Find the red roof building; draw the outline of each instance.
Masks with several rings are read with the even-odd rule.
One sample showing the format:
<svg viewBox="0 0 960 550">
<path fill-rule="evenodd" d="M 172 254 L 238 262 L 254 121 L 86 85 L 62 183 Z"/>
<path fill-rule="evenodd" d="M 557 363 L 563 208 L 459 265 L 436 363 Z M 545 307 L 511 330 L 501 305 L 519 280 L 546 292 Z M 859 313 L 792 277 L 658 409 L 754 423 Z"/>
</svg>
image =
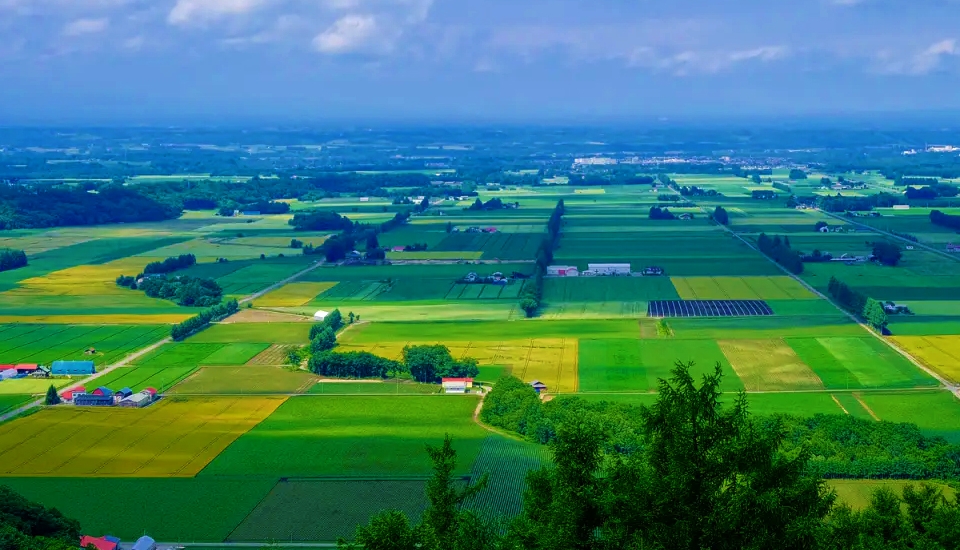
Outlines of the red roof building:
<svg viewBox="0 0 960 550">
<path fill-rule="evenodd" d="M 403 246 L 395 246 L 397 247 L 393 247 L 392 250 L 394 252 L 403 252 L 405 251 L 405 247 Z"/>
<path fill-rule="evenodd" d="M 85 549 L 92 546 L 98 550 L 117 550 L 119 544 L 104 537 L 98 538 L 87 536 L 82 536 L 79 547 Z"/>
<path fill-rule="evenodd" d="M 157 391 L 157 390 L 151 387 L 147 387 L 149 388 L 146 388 L 142 391 L 149 393 L 154 396 L 156 396 L 158 392 Z"/>
<path fill-rule="evenodd" d="M 14 369 L 15 369 L 16 366 L 14 365 L 0 365 L 0 372 L 7 370 Z"/>
<path fill-rule="evenodd" d="M 30 374 L 35 372 L 39 369 L 37 364 L 18 364 L 12 368 L 14 368 L 17 370 L 19 374 Z"/>
</svg>

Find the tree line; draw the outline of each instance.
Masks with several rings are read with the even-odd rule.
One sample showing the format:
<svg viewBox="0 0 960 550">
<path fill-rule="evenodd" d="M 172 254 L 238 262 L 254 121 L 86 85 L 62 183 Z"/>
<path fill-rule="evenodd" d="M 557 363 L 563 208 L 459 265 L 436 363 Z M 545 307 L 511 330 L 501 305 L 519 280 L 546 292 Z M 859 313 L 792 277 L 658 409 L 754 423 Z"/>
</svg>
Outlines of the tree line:
<svg viewBox="0 0 960 550">
<path fill-rule="evenodd" d="M 454 359 L 445 345 L 404 346 L 401 361 L 390 360 L 367 352 L 338 352 L 330 348 L 314 352 L 308 364 L 310 371 L 318 375 L 353 378 L 380 378 L 397 377 L 408 375 L 418 382 L 427 383 L 439 383 L 442 378 L 475 378 L 479 373 L 479 366 L 474 358 Z"/>
<path fill-rule="evenodd" d="M 958 231 L 960 231 L 960 215 L 953 215 L 944 213 L 939 210 L 932 210 L 929 215 L 930 223 Z"/>
<path fill-rule="evenodd" d="M 19 250 L 6 248 L 2 248 L 0 251 L 0 272 L 6 271 L 23 267 L 28 266 L 28 259 L 26 254 L 23 250 Z"/>
<path fill-rule="evenodd" d="M 184 254 L 176 257 L 169 257 L 161 261 L 157 261 L 149 263 L 144 267 L 143 274 L 145 275 L 170 273 L 177 270 L 187 268 L 195 265 L 197 261 L 195 255 L 191 254 Z"/>
<path fill-rule="evenodd" d="M 850 417 L 816 415 L 809 426 L 791 417 L 754 417 L 742 392 L 730 405 L 722 402 L 720 365 L 698 385 L 690 374 L 691 364 L 678 363 L 669 380 L 660 380 L 656 401 L 649 408 L 565 398 L 542 403 L 531 387 L 515 379 L 502 379 L 487 397 L 480 417 L 486 422 L 506 428 L 517 426 L 537 438 L 548 423 L 553 463 L 528 474 L 521 515 L 496 521 L 470 512 L 470 497 L 486 488 L 487 477 L 460 489 L 452 477 L 456 455 L 447 437 L 441 448 L 427 448 L 435 470 L 427 489 L 429 507 L 421 523 L 413 527 L 401 512 L 385 511 L 357 529 L 355 544 L 340 540 L 340 549 L 393 550 L 435 549 L 504 550 L 722 549 L 853 550 L 920 548 L 938 550 L 955 548 L 960 524 L 960 504 L 933 485 L 906 488 L 901 497 L 886 489 L 875 492 L 868 507 L 858 512 L 839 502 L 818 471 L 825 456 L 849 452 L 848 462 L 871 462 L 857 456 L 867 449 L 876 450 L 893 464 L 904 455 L 921 457 L 934 447 L 943 464 L 957 463 L 956 447 L 944 452 L 944 442 L 918 436 L 918 430 Z"/>
<path fill-rule="evenodd" d="M 866 320 L 868 324 L 882 332 L 888 324 L 888 317 L 882 302 L 867 296 L 853 289 L 843 282 L 831 276 L 828 286 L 828 293 L 843 309 Z"/>
<path fill-rule="evenodd" d="M 64 226 L 82 226 L 112 223 L 127 223 L 149 221 L 159 221 L 176 218 L 181 214 L 182 208 L 178 202 L 163 202 L 146 196 L 136 190 L 113 184 L 102 186 L 95 194 L 81 188 L 63 185 L 29 184 L 25 185 L 0 185 L 0 229 L 37 228 Z"/>
<path fill-rule="evenodd" d="M 213 322 L 219 321 L 234 314 L 239 311 L 239 303 L 235 299 L 203 311 L 197 315 L 173 326 L 171 330 L 171 337 L 176 341 L 182 340 L 193 334 L 206 328 Z"/>
<path fill-rule="evenodd" d="M 55 508 L 48 508 L 30 501 L 7 486 L 0 484 L 0 548 L 7 550 L 74 550 L 78 547 L 81 536 L 81 527 L 78 521 L 66 517 Z"/>
<path fill-rule="evenodd" d="M 322 254 L 328 262 L 336 262 L 344 259 L 349 252 L 353 251 L 359 241 L 375 239 L 378 234 L 390 231 L 407 223 L 412 213 L 408 212 L 397 212 L 392 219 L 375 226 L 367 224 L 352 222 L 347 218 L 334 213 L 316 213 L 328 215 L 324 217 L 332 227 L 326 229 L 340 229 L 340 232 L 326 239 L 320 246 L 304 245 L 301 252 L 305 255 Z M 369 259 L 383 259 L 385 253 L 381 251 Z M 295 225 L 296 214 L 294 219 L 289 222 Z M 368 254 L 375 252 L 368 247 Z"/>
<path fill-rule="evenodd" d="M 565 212 L 564 199 L 560 199 L 552 212 L 547 224 L 547 234 L 541 243 L 538 249 L 533 277 L 527 281 L 519 296 L 519 304 L 527 317 L 534 317 L 541 306 L 543 295 L 543 281 L 547 268 L 553 262 L 553 254 L 559 243 L 560 232 L 562 227 L 562 218 Z"/>
<path fill-rule="evenodd" d="M 772 239 L 764 233 L 761 233 L 757 240 L 757 246 L 760 251 L 793 274 L 801 274 L 803 270 L 802 254 L 792 248 L 788 237 L 775 236 Z"/>
<path fill-rule="evenodd" d="M 717 206 L 712 213 L 711 218 L 717 223 L 725 226 L 729 225 L 729 215 L 727 211 L 721 206 Z"/>
</svg>

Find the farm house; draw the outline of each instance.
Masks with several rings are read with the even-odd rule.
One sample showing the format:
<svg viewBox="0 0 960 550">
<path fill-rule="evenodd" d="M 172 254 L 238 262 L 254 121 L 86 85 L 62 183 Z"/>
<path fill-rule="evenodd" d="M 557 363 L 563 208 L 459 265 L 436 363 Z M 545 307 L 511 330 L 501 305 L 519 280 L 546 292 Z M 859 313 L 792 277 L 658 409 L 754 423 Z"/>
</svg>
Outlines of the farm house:
<svg viewBox="0 0 960 550">
<path fill-rule="evenodd" d="M 85 387 L 78 387 L 62 392 L 60 395 L 61 399 L 66 402 L 73 402 L 76 396 L 87 393 Z"/>
<path fill-rule="evenodd" d="M 595 275 L 602 275 L 606 276 L 613 275 L 630 275 L 631 271 L 631 264 L 611 263 L 590 263 L 587 270 Z"/>
<path fill-rule="evenodd" d="M 85 536 L 81 536 L 80 547 L 85 549 L 93 547 L 99 550 L 117 550 L 119 547 L 120 539 L 110 536 L 99 537 Z"/>
<path fill-rule="evenodd" d="M 441 378 L 441 384 L 446 394 L 462 394 L 467 392 L 467 389 L 473 387 L 473 378 Z"/>
<path fill-rule="evenodd" d="M 35 364 L 18 364 L 14 366 L 14 367 L 19 375 L 32 375 L 36 373 L 39 369 L 39 365 Z"/>
<path fill-rule="evenodd" d="M 546 275 L 551 276 L 564 276 L 575 277 L 579 275 L 578 267 L 572 266 L 564 266 L 557 265 L 553 266 L 548 266 Z"/>
<path fill-rule="evenodd" d="M 93 361 L 64 361 L 54 361 L 51 366 L 51 373 L 54 375 L 86 375 L 95 374 L 95 367 Z"/>
<path fill-rule="evenodd" d="M 542 382 L 538 380 L 533 380 L 530 384 L 539 395 L 547 390 L 547 385 Z"/>
</svg>

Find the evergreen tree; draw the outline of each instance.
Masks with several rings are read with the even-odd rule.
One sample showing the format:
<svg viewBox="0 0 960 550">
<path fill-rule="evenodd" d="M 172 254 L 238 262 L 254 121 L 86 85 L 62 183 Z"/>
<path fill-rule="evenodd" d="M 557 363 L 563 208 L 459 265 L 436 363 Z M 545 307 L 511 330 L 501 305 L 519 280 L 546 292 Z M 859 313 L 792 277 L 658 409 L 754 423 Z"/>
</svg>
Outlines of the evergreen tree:
<svg viewBox="0 0 960 550">
<path fill-rule="evenodd" d="M 61 403 L 61 399 L 54 385 L 50 385 L 46 393 L 45 400 L 45 404 L 50 406 L 59 404 Z"/>
</svg>

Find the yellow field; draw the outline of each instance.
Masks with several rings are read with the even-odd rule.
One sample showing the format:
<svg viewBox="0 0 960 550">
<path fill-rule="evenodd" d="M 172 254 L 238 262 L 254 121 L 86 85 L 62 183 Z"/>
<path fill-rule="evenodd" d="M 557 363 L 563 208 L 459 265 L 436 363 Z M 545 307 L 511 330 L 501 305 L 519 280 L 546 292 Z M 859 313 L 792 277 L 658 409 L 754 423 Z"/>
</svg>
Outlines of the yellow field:
<svg viewBox="0 0 960 550">
<path fill-rule="evenodd" d="M 586 189 L 575 189 L 574 192 L 575 194 L 592 195 L 601 194 L 605 194 L 605 189 L 601 188 L 588 188 Z"/>
<path fill-rule="evenodd" d="M 292 237 L 240 237 L 223 241 L 223 244 L 241 245 L 245 246 L 258 247 L 290 248 Z M 305 244 L 310 244 L 314 246 L 319 246 L 330 236 L 308 235 L 295 237 L 300 240 Z M 293 250 L 291 254 L 300 252 Z"/>
<path fill-rule="evenodd" d="M 320 294 L 336 285 L 336 282 L 294 282 L 283 286 L 262 296 L 255 301 L 256 305 L 262 307 L 296 307 L 306 304 L 311 301 Z"/>
<path fill-rule="evenodd" d="M 504 366 L 508 373 L 525 381 L 540 380 L 548 386 L 550 393 L 576 393 L 579 387 L 578 364 L 578 341 L 574 339 L 535 339 L 495 342 L 486 341 L 476 342 L 409 342 L 410 345 L 442 343 L 448 347 L 454 358 L 476 358 L 481 366 Z M 343 351 L 366 351 L 395 360 L 400 360 L 405 343 L 359 345 L 341 344 L 337 349 Z"/>
<path fill-rule="evenodd" d="M 822 381 L 796 354 L 782 339 L 770 339 L 768 340 L 740 340 L 718 341 L 719 346 L 748 391 L 800 390 L 824 389 Z"/>
<path fill-rule="evenodd" d="M 235 440 L 268 416 L 284 402 L 284 397 L 248 397 L 239 398 L 167 398 L 145 409 L 58 407 L 45 410 L 0 426 L 0 476 L 127 477 L 193 477 Z"/>
<path fill-rule="evenodd" d="M 817 296 L 812 293 L 791 277 L 783 276 L 772 276 L 770 277 L 671 277 L 671 281 L 682 299 L 691 300 L 783 300 L 817 299 Z"/>
<path fill-rule="evenodd" d="M 175 324 L 194 316 L 193 312 L 183 314 L 111 314 L 89 315 L 0 315 L 0 323 L 58 324 L 83 325 L 152 325 Z M 4 294 L 0 292 L 0 300 Z"/>
<path fill-rule="evenodd" d="M 115 280 L 120 275 L 136 276 L 149 263 L 164 258 L 144 257 L 129 257 L 98 265 L 81 265 L 53 272 L 41 277 L 33 277 L 19 282 L 18 288 L 7 291 L 10 295 L 28 296 L 81 296 L 128 295 L 130 290 L 116 285 Z"/>
<path fill-rule="evenodd" d="M 954 382 L 960 381 L 960 336 L 954 335 L 947 336 L 896 336 L 891 339 L 931 369 Z"/>
</svg>

